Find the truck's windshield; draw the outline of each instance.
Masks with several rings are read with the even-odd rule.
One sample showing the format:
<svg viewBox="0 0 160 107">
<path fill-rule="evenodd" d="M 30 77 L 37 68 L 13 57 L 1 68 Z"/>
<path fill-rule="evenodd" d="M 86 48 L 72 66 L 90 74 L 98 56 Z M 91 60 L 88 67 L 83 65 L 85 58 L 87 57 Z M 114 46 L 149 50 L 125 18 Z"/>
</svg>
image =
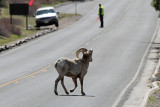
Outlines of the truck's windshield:
<svg viewBox="0 0 160 107">
<path fill-rule="evenodd" d="M 53 13 L 56 12 L 52 9 L 46 9 L 48 10 L 43 10 L 37 11 L 37 14 L 35 15 L 40 15 L 49 13 Z"/>
</svg>

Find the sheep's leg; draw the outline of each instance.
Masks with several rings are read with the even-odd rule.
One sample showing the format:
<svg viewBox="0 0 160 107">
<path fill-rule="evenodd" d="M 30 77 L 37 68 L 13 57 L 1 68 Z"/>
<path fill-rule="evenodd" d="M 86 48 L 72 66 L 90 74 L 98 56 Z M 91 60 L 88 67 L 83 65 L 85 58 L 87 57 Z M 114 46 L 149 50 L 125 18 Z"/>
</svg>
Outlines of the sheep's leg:
<svg viewBox="0 0 160 107">
<path fill-rule="evenodd" d="M 63 78 L 60 76 L 55 80 L 55 84 L 54 91 L 55 95 L 58 95 L 57 88 L 58 82 Z"/>
<path fill-rule="evenodd" d="M 65 89 L 64 80 L 64 76 L 61 80 L 61 83 L 64 90 L 67 95 L 69 94 L 66 88 Z"/>
<path fill-rule="evenodd" d="M 80 79 L 81 89 L 81 94 L 84 95 L 85 95 L 85 94 L 83 90 L 83 77 L 78 78 Z"/>
<path fill-rule="evenodd" d="M 71 91 L 70 89 L 70 92 L 74 92 L 74 91 L 77 87 L 77 78 L 72 78 L 73 81 L 75 86 Z"/>
</svg>

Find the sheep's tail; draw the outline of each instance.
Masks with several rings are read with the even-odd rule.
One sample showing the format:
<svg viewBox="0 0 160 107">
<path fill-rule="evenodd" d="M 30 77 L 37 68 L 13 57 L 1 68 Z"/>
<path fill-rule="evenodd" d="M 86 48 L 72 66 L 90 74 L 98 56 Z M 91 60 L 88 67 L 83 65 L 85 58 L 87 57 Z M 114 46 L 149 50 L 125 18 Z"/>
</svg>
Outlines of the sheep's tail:
<svg viewBox="0 0 160 107">
<path fill-rule="evenodd" d="M 55 68 L 57 68 L 57 64 L 59 61 L 58 59 L 55 64 Z"/>
<path fill-rule="evenodd" d="M 57 68 L 57 63 L 55 63 L 55 68 Z"/>
</svg>

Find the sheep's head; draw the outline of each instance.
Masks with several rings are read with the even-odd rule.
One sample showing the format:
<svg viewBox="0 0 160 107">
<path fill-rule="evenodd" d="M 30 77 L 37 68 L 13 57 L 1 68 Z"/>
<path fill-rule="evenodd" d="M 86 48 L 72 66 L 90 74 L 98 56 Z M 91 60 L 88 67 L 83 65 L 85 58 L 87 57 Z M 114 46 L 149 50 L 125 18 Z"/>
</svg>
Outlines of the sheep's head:
<svg viewBox="0 0 160 107">
<path fill-rule="evenodd" d="M 79 58 L 79 53 L 82 52 L 83 56 L 82 60 L 83 58 L 85 61 L 92 62 L 92 56 L 93 50 L 91 49 L 92 50 L 88 50 L 85 48 L 80 48 L 76 53 L 77 58 Z"/>
</svg>

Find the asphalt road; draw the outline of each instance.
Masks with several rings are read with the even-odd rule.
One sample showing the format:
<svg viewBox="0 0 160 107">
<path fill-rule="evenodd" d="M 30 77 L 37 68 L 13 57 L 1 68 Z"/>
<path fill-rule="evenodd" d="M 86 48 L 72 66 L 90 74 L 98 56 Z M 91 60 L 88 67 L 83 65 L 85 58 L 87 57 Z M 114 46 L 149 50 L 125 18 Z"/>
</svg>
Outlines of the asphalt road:
<svg viewBox="0 0 160 107">
<path fill-rule="evenodd" d="M 152 38 L 156 28 L 158 19 L 156 13 L 150 4 L 151 0 L 97 0 L 83 3 L 77 3 L 77 12 L 85 16 L 74 24 L 61 30 L 46 35 L 21 46 L 0 54 L 0 106 L 5 107 L 76 107 L 110 107 L 114 104 L 120 94 L 133 78 L 140 67 L 145 64 L 145 61 L 141 62 Z M 60 57 L 65 56 L 63 57 L 75 58 L 75 51 L 81 47 L 85 47 L 89 49 L 93 48 L 93 62 L 90 64 L 88 72 L 84 80 L 84 90 L 87 96 L 81 96 L 79 81 L 78 86 L 74 93 L 66 96 L 59 82 L 58 88 L 59 96 L 54 95 L 54 82 L 58 75 L 54 68 L 54 62 Z M 103 5 L 105 10 L 104 24 L 104 28 L 99 28 L 100 23 L 96 20 L 98 16 L 98 5 L 100 1 Z M 74 4 L 69 4 L 57 8 L 58 11 L 72 13 L 74 9 Z M 73 88 L 73 81 L 69 78 L 65 78 L 65 85 L 68 91 Z M 122 105 L 134 85 L 131 85 L 129 90 L 126 91 L 125 94 L 117 104 Z M 140 69 L 139 72 L 144 71 Z"/>
</svg>

